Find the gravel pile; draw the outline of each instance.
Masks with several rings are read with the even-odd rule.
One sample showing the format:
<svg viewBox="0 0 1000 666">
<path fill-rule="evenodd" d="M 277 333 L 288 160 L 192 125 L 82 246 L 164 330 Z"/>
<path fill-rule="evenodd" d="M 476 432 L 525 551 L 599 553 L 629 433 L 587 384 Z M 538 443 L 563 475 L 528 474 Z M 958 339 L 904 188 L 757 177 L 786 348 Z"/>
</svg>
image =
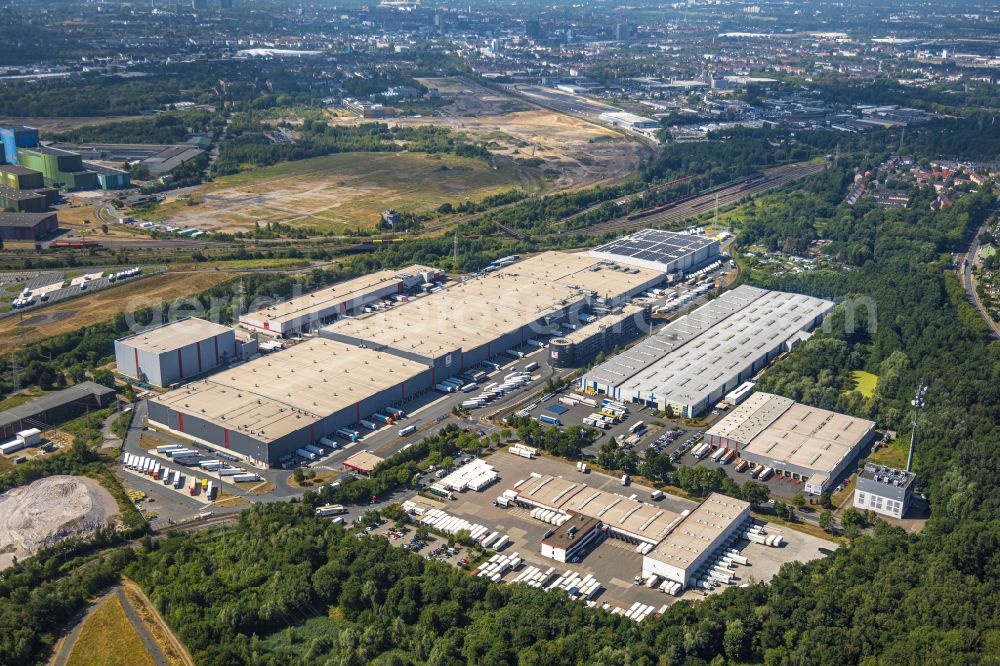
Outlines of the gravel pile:
<svg viewBox="0 0 1000 666">
<path fill-rule="evenodd" d="M 113 523 L 119 511 L 113 496 L 97 482 L 89 478 L 60 475 L 41 479 L 27 486 L 13 489 L 0 496 L 0 569 L 10 566 L 14 558 L 23 559 L 65 538 L 86 536 L 99 528 Z"/>
</svg>

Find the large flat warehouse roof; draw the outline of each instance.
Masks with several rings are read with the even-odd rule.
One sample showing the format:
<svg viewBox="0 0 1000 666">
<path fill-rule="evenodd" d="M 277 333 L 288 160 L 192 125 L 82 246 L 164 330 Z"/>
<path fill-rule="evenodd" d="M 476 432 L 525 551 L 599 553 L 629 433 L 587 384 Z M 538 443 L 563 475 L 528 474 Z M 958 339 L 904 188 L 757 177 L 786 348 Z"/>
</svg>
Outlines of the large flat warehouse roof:
<svg viewBox="0 0 1000 666">
<path fill-rule="evenodd" d="M 427 370 L 426 366 L 402 358 L 325 339 L 315 338 L 282 351 L 222 371 L 207 379 L 190 384 L 152 399 L 174 409 L 218 424 L 229 429 L 241 431 L 267 443 L 353 405 L 383 390 L 397 386 Z"/>
<path fill-rule="evenodd" d="M 875 428 L 875 422 L 802 404 L 780 396 L 766 393 L 758 393 L 750 398 L 709 431 L 708 435 L 730 432 L 741 437 L 749 437 L 745 441 L 731 435 L 724 435 L 741 442 L 741 453 L 827 475 L 838 469 L 846 457 L 851 456 Z"/>
<path fill-rule="evenodd" d="M 600 262 L 582 255 L 547 252 L 496 271 L 465 280 L 404 306 L 358 318 L 338 321 L 323 329 L 327 334 L 347 336 L 376 348 L 386 347 L 415 354 L 427 358 L 435 358 L 458 349 L 469 350 L 479 347 L 583 300 L 585 296 L 580 290 L 584 289 L 616 296 L 657 279 L 655 272 L 642 269 L 626 273 L 605 267 L 592 270 Z"/>
<path fill-rule="evenodd" d="M 437 273 L 437 269 L 416 265 L 412 265 L 404 268 L 392 270 L 384 270 L 344 281 L 283 301 L 246 313 L 240 319 L 261 319 L 271 322 L 286 322 L 359 297 L 386 283 L 397 281 L 404 275 L 417 275 L 425 271 Z"/>
<path fill-rule="evenodd" d="M 797 333 L 812 326 L 815 320 L 833 308 L 832 302 L 803 295 L 779 292 L 767 292 L 756 300 L 635 374 L 620 385 L 623 392 L 646 399 L 655 399 L 658 404 L 699 405 L 721 387 L 733 382 L 754 363 Z"/>
<path fill-rule="evenodd" d="M 140 350 L 158 354 L 177 350 L 200 341 L 206 340 L 227 332 L 233 332 L 232 328 L 198 318 L 190 317 L 141 331 L 133 335 L 120 339 L 119 342 Z"/>
<path fill-rule="evenodd" d="M 750 503 L 713 492 L 704 502 L 703 502 L 683 519 L 677 526 L 662 542 L 645 556 L 686 571 L 708 549 L 712 547 L 731 525 L 749 512 Z"/>
</svg>

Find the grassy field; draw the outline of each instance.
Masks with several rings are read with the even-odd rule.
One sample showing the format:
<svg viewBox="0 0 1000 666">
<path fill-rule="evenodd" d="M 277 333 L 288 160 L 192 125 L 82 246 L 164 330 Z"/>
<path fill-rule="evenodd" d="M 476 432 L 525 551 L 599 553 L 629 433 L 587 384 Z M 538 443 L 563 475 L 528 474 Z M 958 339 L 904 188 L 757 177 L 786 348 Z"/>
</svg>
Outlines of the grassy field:
<svg viewBox="0 0 1000 666">
<path fill-rule="evenodd" d="M 854 390 L 858 391 L 867 398 L 873 395 L 878 380 L 878 376 L 864 371 L 856 371 L 851 372 L 855 381 L 855 386 Z"/>
<path fill-rule="evenodd" d="M 887 444 L 883 445 L 876 451 L 871 454 L 869 460 L 874 463 L 884 465 L 898 469 L 905 469 L 908 453 L 908 441 L 898 439 Z"/>
<path fill-rule="evenodd" d="M 78 666 L 154 666 L 155 662 L 146 649 L 137 631 L 128 620 L 118 596 L 112 596 L 85 620 L 80 634 L 68 659 L 68 663 Z"/>
<path fill-rule="evenodd" d="M 0 411 L 9 409 L 18 406 L 43 395 L 49 392 L 36 387 L 31 387 L 20 392 L 9 396 L 0 402 Z"/>
<path fill-rule="evenodd" d="M 267 259 L 226 260 L 184 264 L 170 264 L 166 270 L 175 272 L 182 271 L 231 270 L 281 268 L 289 269 L 304 268 L 310 266 L 310 261 L 306 259 L 282 258 Z"/>
<path fill-rule="evenodd" d="M 62 334 L 83 327 L 106 321 L 119 313 L 198 293 L 230 279 L 232 274 L 211 271 L 200 273 L 155 275 L 137 282 L 108 289 L 85 296 L 64 301 L 24 314 L 23 318 L 15 315 L 0 320 L 0 354 L 6 354 L 36 340 Z"/>
<path fill-rule="evenodd" d="M 191 198 L 197 205 L 180 200 L 169 200 L 143 218 L 154 220 L 168 220 L 175 225 L 222 230 L 245 230 L 268 221 L 335 232 L 372 228 L 378 223 L 380 212 L 390 207 L 406 212 L 422 212 L 434 209 L 446 202 L 456 204 L 466 199 L 476 200 L 517 187 L 538 189 L 538 181 L 527 176 L 527 170 L 511 166 L 495 170 L 484 160 L 420 153 L 345 153 L 286 163 L 222 177 L 195 192 Z"/>
<path fill-rule="evenodd" d="M 194 661 L 186 647 L 172 632 L 146 595 L 142 591 L 140 587 L 129 579 L 123 579 L 123 585 L 124 591 L 129 603 L 133 608 L 161 650 L 170 666 L 194 666 Z"/>
</svg>

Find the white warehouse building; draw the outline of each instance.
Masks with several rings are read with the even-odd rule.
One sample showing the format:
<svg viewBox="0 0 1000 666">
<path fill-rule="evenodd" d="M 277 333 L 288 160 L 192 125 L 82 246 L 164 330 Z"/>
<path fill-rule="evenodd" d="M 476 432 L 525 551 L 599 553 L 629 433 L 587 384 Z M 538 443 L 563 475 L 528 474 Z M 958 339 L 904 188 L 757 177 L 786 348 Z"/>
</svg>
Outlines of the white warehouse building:
<svg viewBox="0 0 1000 666">
<path fill-rule="evenodd" d="M 773 359 L 799 341 L 802 333 L 812 330 L 833 307 L 832 302 L 803 295 L 770 291 L 744 285 L 728 292 L 664 327 L 661 331 L 587 372 L 578 382 L 582 390 L 603 393 L 617 400 L 637 402 L 665 410 L 668 405 L 677 415 L 696 417 L 766 366 Z"/>
</svg>

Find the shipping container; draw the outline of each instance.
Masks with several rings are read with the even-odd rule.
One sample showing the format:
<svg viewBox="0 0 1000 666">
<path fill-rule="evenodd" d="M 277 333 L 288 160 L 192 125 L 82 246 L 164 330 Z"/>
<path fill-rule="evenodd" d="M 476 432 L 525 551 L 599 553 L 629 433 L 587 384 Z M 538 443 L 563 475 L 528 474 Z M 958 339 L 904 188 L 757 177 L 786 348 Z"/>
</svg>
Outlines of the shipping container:
<svg viewBox="0 0 1000 666">
<path fill-rule="evenodd" d="M 398 436 L 403 437 L 413 433 L 417 430 L 415 425 L 410 425 L 403 428 L 398 431 Z"/>
<path fill-rule="evenodd" d="M 325 451 L 321 448 L 312 444 L 306 444 L 303 448 L 310 452 L 315 454 L 318 456 L 324 455 Z"/>
<path fill-rule="evenodd" d="M 628 428 L 628 432 L 633 433 L 639 433 L 647 429 L 643 421 L 639 421 Z"/>
<path fill-rule="evenodd" d="M 258 474 L 254 473 L 240 473 L 233 476 L 233 481 L 237 483 L 249 482 L 253 482 L 261 480 L 261 478 Z"/>
<path fill-rule="evenodd" d="M 359 421 L 360 425 L 370 430 L 375 430 L 379 427 L 374 422 L 367 420 L 361 419 L 363 420 Z"/>
<path fill-rule="evenodd" d="M 185 476 L 178 472 L 174 480 L 173 485 L 174 489 L 178 490 L 184 488 Z"/>
<path fill-rule="evenodd" d="M 320 437 L 319 443 L 329 448 L 333 449 L 337 449 L 339 445 L 338 446 L 337 442 L 329 437 Z"/>
<path fill-rule="evenodd" d="M 167 451 L 171 451 L 183 448 L 179 445 L 173 444 L 171 445 L 165 445 L 157 446 L 156 449 L 157 452 L 164 453 Z"/>
<path fill-rule="evenodd" d="M 302 448 L 295 450 L 295 454 L 302 458 L 309 460 L 315 460 L 316 456 L 315 454 Z"/>
<path fill-rule="evenodd" d="M 759 474 L 759 481 L 765 481 L 772 475 L 774 470 L 770 467 L 765 467 Z"/>
<path fill-rule="evenodd" d="M 524 369 L 525 372 L 530 372 L 535 370 L 539 368 L 539 364 L 538 363 L 533 361 L 527 364 Z"/>
<path fill-rule="evenodd" d="M 342 514 L 348 512 L 344 506 L 335 504 L 331 504 L 318 507 L 315 510 L 315 516 L 328 516 Z"/>
<path fill-rule="evenodd" d="M 560 419 L 550 416 L 546 414 L 542 414 L 538 416 L 538 421 L 544 423 L 554 425 L 561 425 Z"/>
</svg>

